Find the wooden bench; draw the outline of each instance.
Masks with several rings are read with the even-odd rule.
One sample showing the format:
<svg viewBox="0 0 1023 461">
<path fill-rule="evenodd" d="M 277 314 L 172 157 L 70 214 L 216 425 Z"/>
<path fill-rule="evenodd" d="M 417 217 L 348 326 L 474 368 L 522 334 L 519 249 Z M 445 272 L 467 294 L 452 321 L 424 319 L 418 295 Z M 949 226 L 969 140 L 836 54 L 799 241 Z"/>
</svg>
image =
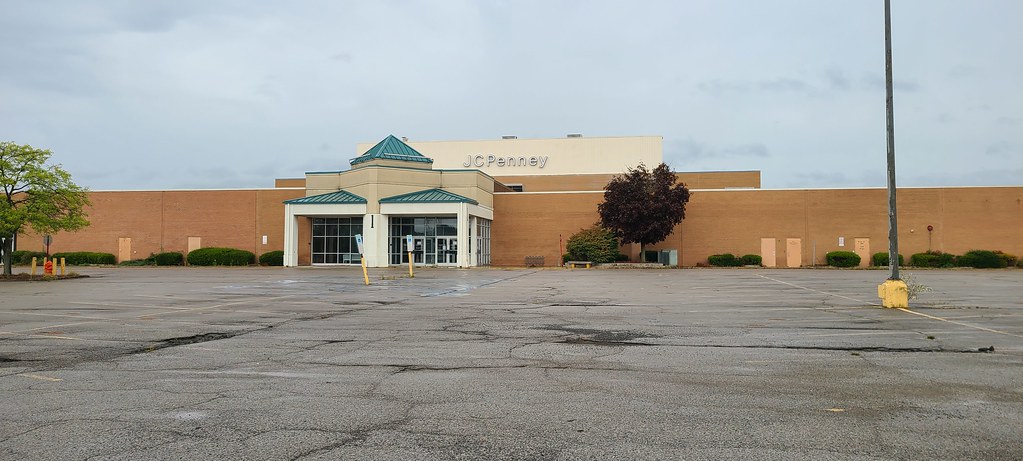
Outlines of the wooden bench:
<svg viewBox="0 0 1023 461">
<path fill-rule="evenodd" d="M 582 266 L 586 268 L 590 268 L 593 263 L 590 261 L 566 261 L 565 266 L 573 269 Z"/>
</svg>

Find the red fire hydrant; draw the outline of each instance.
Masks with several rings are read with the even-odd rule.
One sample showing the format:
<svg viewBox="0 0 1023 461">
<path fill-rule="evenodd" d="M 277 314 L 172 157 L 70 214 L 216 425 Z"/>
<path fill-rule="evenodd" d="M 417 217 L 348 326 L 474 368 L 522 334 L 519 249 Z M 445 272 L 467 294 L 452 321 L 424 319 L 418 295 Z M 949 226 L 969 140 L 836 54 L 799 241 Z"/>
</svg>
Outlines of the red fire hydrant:
<svg viewBox="0 0 1023 461">
<path fill-rule="evenodd" d="M 53 261 L 51 260 L 47 260 L 44 264 L 44 275 L 54 275 Z"/>
</svg>

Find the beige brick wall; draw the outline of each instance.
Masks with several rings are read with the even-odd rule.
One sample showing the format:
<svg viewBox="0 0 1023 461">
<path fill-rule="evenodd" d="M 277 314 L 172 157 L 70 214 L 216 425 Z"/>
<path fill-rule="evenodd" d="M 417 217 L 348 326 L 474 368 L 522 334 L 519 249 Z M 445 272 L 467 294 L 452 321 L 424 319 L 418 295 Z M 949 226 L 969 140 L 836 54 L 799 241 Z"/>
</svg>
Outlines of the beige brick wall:
<svg viewBox="0 0 1023 461">
<path fill-rule="evenodd" d="M 823 263 L 825 252 L 840 250 L 853 251 L 854 238 L 870 238 L 870 253 L 887 251 L 888 239 L 887 193 L 886 189 L 816 189 L 812 190 L 787 190 L 699 191 L 694 193 L 687 207 L 687 217 L 664 242 L 652 245 L 648 249 L 680 249 L 680 263 L 687 266 L 706 263 L 708 255 L 723 253 L 760 254 L 760 238 L 777 238 L 777 265 L 785 267 L 787 238 L 800 238 L 802 245 L 802 265 L 814 264 L 814 247 L 817 263 Z M 960 254 L 973 249 L 999 250 L 1023 256 L 1023 187 L 985 187 L 981 188 L 926 188 L 900 189 L 898 195 L 900 252 L 905 257 L 928 250 L 928 225 L 932 225 L 930 249 Z M 493 226 L 494 262 L 499 265 L 521 265 L 525 256 L 543 255 L 549 265 L 558 259 L 557 233 L 565 238 L 598 220 L 596 208 L 601 199 L 601 194 L 529 194 L 503 193 L 495 195 L 495 218 Z M 838 247 L 838 237 L 845 237 L 845 247 Z"/>
<path fill-rule="evenodd" d="M 188 237 L 201 237 L 203 247 L 223 246 L 243 249 L 258 254 L 283 248 L 283 201 L 303 196 L 305 191 L 298 189 L 268 189 L 260 190 L 133 191 L 113 192 L 91 192 L 89 212 L 90 226 L 75 233 L 63 232 L 55 234 L 50 248 L 51 253 L 66 251 L 94 251 L 118 254 L 118 238 L 132 238 L 132 259 L 145 258 L 151 254 L 166 251 L 186 251 Z M 17 246 L 23 250 L 43 250 L 41 239 L 36 235 L 21 235 Z M 262 244 L 262 235 L 268 235 L 267 245 Z"/>
<path fill-rule="evenodd" d="M 825 252 L 841 249 L 852 251 L 854 238 L 870 238 L 870 253 L 887 251 L 887 192 L 883 189 L 815 189 L 811 190 L 704 190 L 695 192 L 687 208 L 687 219 L 664 241 L 649 248 L 681 250 L 681 264 L 689 266 L 707 262 L 707 256 L 718 253 L 760 254 L 760 238 L 777 238 L 777 265 L 785 266 L 785 238 L 801 238 L 803 265 L 812 265 L 815 246 L 817 263 L 823 262 Z M 160 251 L 185 251 L 188 237 L 201 237 L 203 247 L 228 246 L 260 253 L 283 249 L 283 201 L 305 195 L 301 189 L 250 190 L 92 192 L 90 214 L 91 226 L 77 233 L 56 233 L 50 251 L 100 251 L 118 254 L 118 238 L 131 237 L 135 259 Z M 928 225 L 934 226 L 930 244 L 931 249 L 960 254 L 971 249 L 1000 250 L 1023 256 L 1023 187 L 985 187 L 981 188 L 916 188 L 899 190 L 900 252 L 906 257 L 928 249 Z M 526 256 L 543 255 L 548 265 L 558 264 L 564 239 L 599 220 L 596 209 L 603 192 L 498 193 L 494 195 L 495 217 L 491 234 L 494 265 L 522 265 Z M 309 219 L 299 219 L 299 264 L 309 264 Z M 19 250 L 42 250 L 42 240 L 36 235 L 19 236 Z M 838 237 L 845 237 L 846 247 L 838 248 Z M 268 236 L 267 246 L 261 243 L 262 234 Z"/>
</svg>

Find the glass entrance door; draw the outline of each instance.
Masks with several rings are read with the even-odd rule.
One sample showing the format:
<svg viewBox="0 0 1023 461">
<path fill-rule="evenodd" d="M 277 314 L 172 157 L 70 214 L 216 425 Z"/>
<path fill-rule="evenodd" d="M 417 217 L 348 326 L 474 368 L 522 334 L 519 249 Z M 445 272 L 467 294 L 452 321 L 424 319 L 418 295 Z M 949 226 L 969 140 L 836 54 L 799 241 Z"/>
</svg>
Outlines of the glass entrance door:
<svg viewBox="0 0 1023 461">
<path fill-rule="evenodd" d="M 412 260 L 415 265 L 432 266 L 438 265 L 451 266 L 456 266 L 458 262 L 457 223 L 455 217 L 405 217 L 395 216 L 389 218 L 388 247 L 390 265 L 408 264 L 408 253 L 412 252 Z M 411 250 L 407 241 L 408 236 L 412 236 Z"/>
<path fill-rule="evenodd" d="M 438 265 L 453 265 L 457 264 L 457 237 L 437 237 L 437 257 Z"/>
<path fill-rule="evenodd" d="M 421 265 L 424 263 L 425 249 L 425 238 L 421 237 L 413 237 L 413 250 L 412 248 L 413 263 L 416 265 Z M 407 257 L 404 262 L 408 263 L 407 262 Z"/>
</svg>

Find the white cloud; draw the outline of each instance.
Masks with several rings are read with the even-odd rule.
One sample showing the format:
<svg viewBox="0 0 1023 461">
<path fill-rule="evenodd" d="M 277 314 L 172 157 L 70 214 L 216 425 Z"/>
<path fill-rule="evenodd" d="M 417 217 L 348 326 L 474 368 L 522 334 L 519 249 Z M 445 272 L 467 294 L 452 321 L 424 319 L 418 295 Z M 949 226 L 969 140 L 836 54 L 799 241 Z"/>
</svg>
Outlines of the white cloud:
<svg viewBox="0 0 1023 461">
<path fill-rule="evenodd" d="M 521 137 L 560 137 L 575 131 L 589 136 L 651 134 L 665 137 L 665 159 L 679 170 L 762 169 L 764 186 L 884 185 L 883 39 L 879 6 L 863 2 L 743 1 L 721 2 L 644 1 L 627 5 L 609 1 L 499 1 L 311 2 L 295 4 L 233 0 L 54 2 L 8 2 L 0 21 L 0 138 L 45 147 L 86 185 L 99 189 L 181 187 L 263 187 L 278 177 L 300 177 L 304 171 L 345 168 L 357 142 L 373 141 L 391 133 L 418 139 L 480 139 L 515 133 Z M 910 0 L 893 4 L 897 140 L 901 185 L 956 185 L 1018 180 L 1023 134 L 1018 128 L 1023 106 L 1023 56 L 1002 44 L 1023 42 L 1014 18 L 1023 17 L 1023 5 L 1012 0 L 966 3 L 950 0 Z M 1007 174 L 970 175 L 980 154 Z"/>
</svg>

